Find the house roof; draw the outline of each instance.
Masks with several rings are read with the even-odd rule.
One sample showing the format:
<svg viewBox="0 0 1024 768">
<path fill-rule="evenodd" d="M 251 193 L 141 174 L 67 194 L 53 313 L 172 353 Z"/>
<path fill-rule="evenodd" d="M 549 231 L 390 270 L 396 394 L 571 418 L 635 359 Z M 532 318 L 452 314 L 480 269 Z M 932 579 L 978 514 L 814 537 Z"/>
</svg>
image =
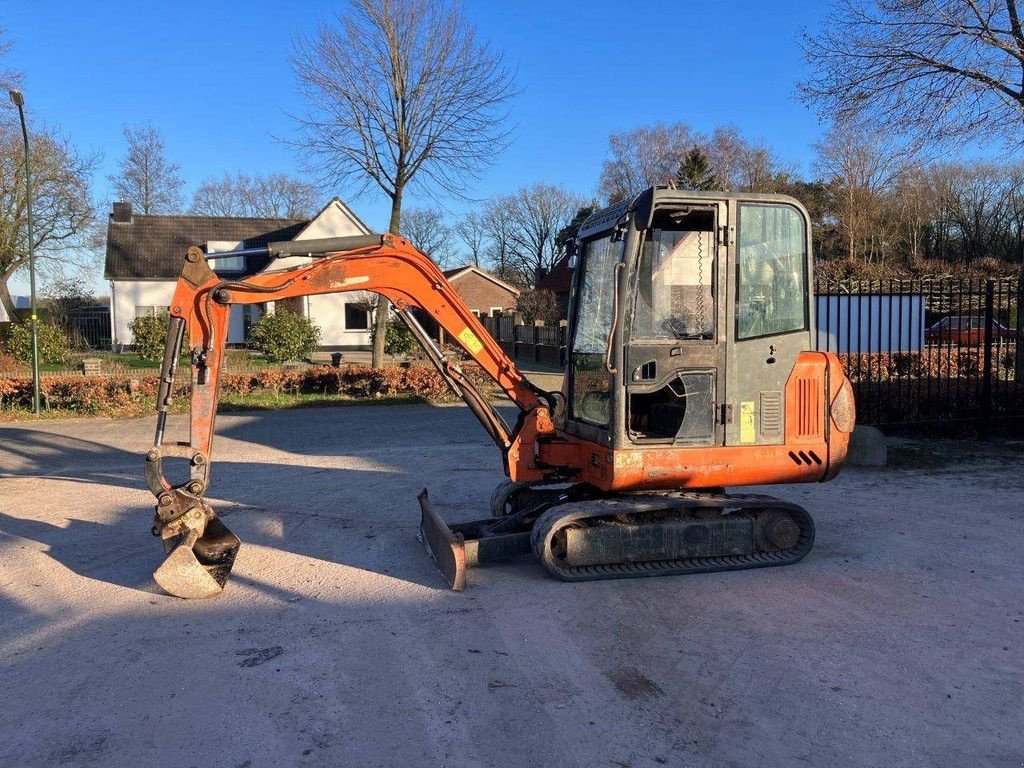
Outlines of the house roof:
<svg viewBox="0 0 1024 768">
<path fill-rule="evenodd" d="M 505 282 L 487 271 L 473 265 L 469 265 L 447 270 L 442 273 L 450 282 L 465 276 L 471 273 L 475 273 L 488 280 L 518 297 L 521 293 L 520 289 Z"/>
<path fill-rule="evenodd" d="M 556 294 L 568 294 L 571 288 L 572 271 L 569 265 L 569 258 L 566 254 L 554 264 L 549 272 L 536 283 L 536 289 L 550 290 Z"/>
<path fill-rule="evenodd" d="M 310 220 L 302 219 L 194 216 L 178 215 L 131 215 L 127 221 L 117 221 L 112 213 L 108 225 L 105 271 L 105 279 L 174 279 L 178 277 L 187 249 L 192 246 L 205 247 L 209 241 L 242 241 L 243 247 L 252 248 L 274 242 L 292 240 L 308 225 Z M 267 265 L 265 260 L 261 263 L 247 263 L 247 273 L 258 272 Z"/>
</svg>

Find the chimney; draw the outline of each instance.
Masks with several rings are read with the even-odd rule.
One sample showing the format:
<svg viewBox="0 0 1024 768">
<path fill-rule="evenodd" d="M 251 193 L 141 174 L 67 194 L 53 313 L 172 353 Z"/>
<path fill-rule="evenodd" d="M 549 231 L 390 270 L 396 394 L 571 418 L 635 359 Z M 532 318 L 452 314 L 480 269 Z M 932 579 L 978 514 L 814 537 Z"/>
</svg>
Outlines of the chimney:
<svg viewBox="0 0 1024 768">
<path fill-rule="evenodd" d="M 113 205 L 111 217 L 114 222 L 123 223 L 130 223 L 132 219 L 132 206 L 130 202 L 114 202 Z"/>
</svg>

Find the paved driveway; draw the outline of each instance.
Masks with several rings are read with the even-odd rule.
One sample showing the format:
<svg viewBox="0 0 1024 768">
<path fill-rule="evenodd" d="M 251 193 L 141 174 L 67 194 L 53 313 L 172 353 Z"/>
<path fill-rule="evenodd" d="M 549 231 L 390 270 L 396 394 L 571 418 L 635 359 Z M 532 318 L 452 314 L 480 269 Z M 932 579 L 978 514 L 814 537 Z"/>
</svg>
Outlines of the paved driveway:
<svg viewBox="0 0 1024 768">
<path fill-rule="evenodd" d="M 483 516 L 491 487 L 501 479 L 498 455 L 463 407 L 349 407 L 220 416 L 211 498 L 243 542 L 229 591 L 214 601 L 186 602 L 159 594 L 149 578 L 162 553 L 149 531 L 152 499 L 141 483 L 141 456 L 150 443 L 153 420 L 86 420 L 0 427 L 0 766 L 471 766 L 1018 766 L 1024 755 L 1024 532 L 1024 489 L 1018 445 L 967 446 L 949 441 L 899 464 L 928 463 L 925 469 L 852 470 L 828 485 L 781 488 L 775 492 L 812 509 L 819 531 L 816 549 L 798 566 L 749 572 L 570 585 L 553 581 L 531 560 L 473 570 L 466 593 L 449 593 L 413 536 L 419 517 L 414 495 L 424 485 L 449 520 Z"/>
</svg>

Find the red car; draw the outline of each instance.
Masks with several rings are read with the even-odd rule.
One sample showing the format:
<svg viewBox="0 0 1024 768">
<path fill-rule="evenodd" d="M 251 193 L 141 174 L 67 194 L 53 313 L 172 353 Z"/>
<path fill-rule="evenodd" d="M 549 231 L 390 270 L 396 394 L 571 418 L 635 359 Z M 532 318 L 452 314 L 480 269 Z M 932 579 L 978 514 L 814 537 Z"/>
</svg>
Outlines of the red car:
<svg viewBox="0 0 1024 768">
<path fill-rule="evenodd" d="M 985 341 L 984 316 L 946 316 L 925 330 L 925 342 L 930 343 L 953 344 L 961 346 L 976 346 L 983 345 Z M 1003 325 L 993 320 L 991 324 L 992 328 L 992 340 L 996 343 L 1003 343 L 1015 340 L 1015 332 Z"/>
</svg>

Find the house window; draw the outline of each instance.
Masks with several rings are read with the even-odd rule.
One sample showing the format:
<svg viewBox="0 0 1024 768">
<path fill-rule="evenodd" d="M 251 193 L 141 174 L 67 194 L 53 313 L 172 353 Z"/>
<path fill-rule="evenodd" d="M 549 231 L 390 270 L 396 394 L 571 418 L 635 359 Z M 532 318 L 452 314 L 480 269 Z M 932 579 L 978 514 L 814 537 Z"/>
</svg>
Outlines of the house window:
<svg viewBox="0 0 1024 768">
<path fill-rule="evenodd" d="M 472 309 L 470 310 L 473 315 L 477 317 L 480 317 L 480 310 L 476 309 Z"/>
<path fill-rule="evenodd" d="M 168 307 L 164 306 L 135 306 L 135 318 L 144 317 L 154 317 L 168 313 Z"/>
<path fill-rule="evenodd" d="M 503 314 L 503 307 L 490 307 L 490 317 L 501 317 Z"/>
<path fill-rule="evenodd" d="M 348 330 L 362 330 L 364 331 L 369 329 L 369 313 L 355 304 L 345 303 L 345 328 Z"/>
<path fill-rule="evenodd" d="M 206 251 L 211 256 L 217 256 L 210 261 L 211 268 L 216 272 L 245 272 L 247 268 L 245 256 L 228 256 L 227 253 L 242 247 L 243 241 L 208 241 Z M 224 253 L 223 257 L 218 255 Z"/>
<path fill-rule="evenodd" d="M 246 271 L 246 261 L 244 256 L 232 256 L 230 257 L 220 257 L 213 260 L 212 264 L 215 272 L 242 272 Z"/>
</svg>

